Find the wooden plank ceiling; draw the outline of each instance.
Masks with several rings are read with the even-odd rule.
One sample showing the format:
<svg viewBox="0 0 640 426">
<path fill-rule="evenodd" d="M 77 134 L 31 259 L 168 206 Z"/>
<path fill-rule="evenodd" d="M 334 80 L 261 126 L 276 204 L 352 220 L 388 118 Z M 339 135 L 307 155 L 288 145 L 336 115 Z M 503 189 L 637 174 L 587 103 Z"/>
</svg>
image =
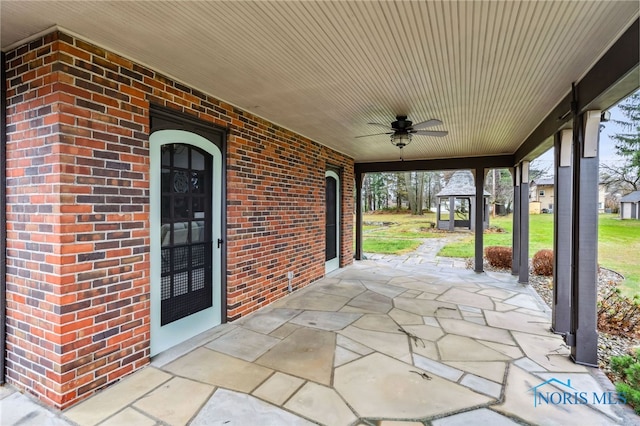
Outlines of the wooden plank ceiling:
<svg viewBox="0 0 640 426">
<path fill-rule="evenodd" d="M 632 22 L 639 16 L 639 1 L 166 1 L 1 1 L 1 43 L 4 51 L 44 30 L 56 26 L 155 69 L 189 85 L 342 152 L 361 162 L 398 160 L 400 151 L 389 143 L 388 135 L 355 139 L 359 135 L 381 132 L 367 122 L 390 123 L 398 113 L 407 115 L 415 123 L 435 117 L 445 124 L 432 129 L 450 131 L 444 139 L 418 135 L 404 151 L 404 159 L 424 159 L 509 154 L 514 153 L 536 126 Z"/>
</svg>

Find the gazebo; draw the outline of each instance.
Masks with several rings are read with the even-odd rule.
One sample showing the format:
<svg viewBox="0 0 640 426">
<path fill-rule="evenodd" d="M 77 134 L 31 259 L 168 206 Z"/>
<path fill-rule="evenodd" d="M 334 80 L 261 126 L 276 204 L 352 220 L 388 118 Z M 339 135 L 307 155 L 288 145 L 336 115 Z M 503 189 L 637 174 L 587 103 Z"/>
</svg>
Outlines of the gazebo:
<svg viewBox="0 0 640 426">
<path fill-rule="evenodd" d="M 441 229 L 453 231 L 457 228 L 462 228 L 471 230 L 475 230 L 475 209 L 471 206 L 475 206 L 476 188 L 475 190 L 474 176 L 470 170 L 459 170 L 454 173 L 443 190 L 437 194 L 438 203 L 437 212 L 437 228 Z M 483 211 L 484 216 L 483 221 L 484 230 L 489 226 L 489 206 L 488 199 L 490 195 L 487 191 L 483 191 L 484 196 Z"/>
</svg>

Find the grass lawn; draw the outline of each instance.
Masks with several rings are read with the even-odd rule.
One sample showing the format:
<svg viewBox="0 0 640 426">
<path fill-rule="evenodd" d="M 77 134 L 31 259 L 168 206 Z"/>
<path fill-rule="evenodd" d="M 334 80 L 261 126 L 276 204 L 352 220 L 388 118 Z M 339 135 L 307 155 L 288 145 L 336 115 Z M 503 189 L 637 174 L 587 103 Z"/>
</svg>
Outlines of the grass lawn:
<svg viewBox="0 0 640 426">
<path fill-rule="evenodd" d="M 436 235 L 424 230 L 431 228 L 429 224 L 435 222 L 435 213 L 428 213 L 423 216 L 413 216 L 409 214 L 377 214 L 365 214 L 363 220 L 364 224 L 363 229 L 363 251 L 371 253 L 394 254 L 401 254 L 413 251 L 419 247 L 422 242 L 421 239 L 428 238 Z M 377 225 L 367 223 L 382 223 L 385 222 L 390 222 L 394 225 L 387 226 Z"/>
<path fill-rule="evenodd" d="M 600 265 L 623 274 L 626 278 L 622 284 L 622 291 L 628 296 L 640 295 L 640 264 L 639 260 L 640 246 L 640 221 L 630 220 L 619 220 L 617 215 L 604 215 L 599 215 L 598 255 Z M 365 214 L 364 222 L 394 222 L 392 226 L 365 226 L 363 251 L 379 253 L 402 253 L 411 251 L 420 245 L 419 239 L 442 236 L 424 231 L 430 226 L 429 222 L 435 222 L 435 214 L 429 213 L 421 217 L 404 214 Z M 532 257 L 539 249 L 553 249 L 553 214 L 542 214 L 540 215 L 530 215 L 530 237 L 529 256 Z M 484 233 L 484 246 L 512 246 L 512 216 L 491 218 L 491 225 L 503 228 L 506 233 Z M 465 258 L 474 256 L 474 236 L 470 233 L 467 239 L 457 242 L 452 242 L 440 251 L 439 256 Z"/>
</svg>

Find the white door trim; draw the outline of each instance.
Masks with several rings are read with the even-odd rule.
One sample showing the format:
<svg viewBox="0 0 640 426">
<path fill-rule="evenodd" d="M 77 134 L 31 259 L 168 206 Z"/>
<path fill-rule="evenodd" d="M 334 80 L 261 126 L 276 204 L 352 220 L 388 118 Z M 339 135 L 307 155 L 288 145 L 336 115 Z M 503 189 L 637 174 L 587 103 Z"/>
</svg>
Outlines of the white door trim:
<svg viewBox="0 0 640 426">
<path fill-rule="evenodd" d="M 222 230 L 221 217 L 223 207 L 221 198 L 222 184 L 222 153 L 215 144 L 203 137 L 193 133 L 180 130 L 161 130 L 150 134 L 150 280 L 150 320 L 151 324 L 150 355 L 155 355 L 221 323 L 221 249 L 214 243 L 212 249 L 212 283 L 213 305 L 209 308 L 161 327 L 161 243 L 160 238 L 161 216 L 161 147 L 166 144 L 179 143 L 195 146 L 211 154 L 213 158 L 212 183 L 212 242 L 222 238 Z"/>
</svg>

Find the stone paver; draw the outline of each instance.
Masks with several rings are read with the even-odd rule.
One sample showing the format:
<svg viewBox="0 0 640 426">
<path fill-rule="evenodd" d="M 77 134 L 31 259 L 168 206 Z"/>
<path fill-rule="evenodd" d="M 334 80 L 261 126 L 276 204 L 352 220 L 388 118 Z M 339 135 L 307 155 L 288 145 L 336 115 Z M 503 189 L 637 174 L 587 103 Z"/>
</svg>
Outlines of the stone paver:
<svg viewBox="0 0 640 426">
<path fill-rule="evenodd" d="M 363 283 L 367 289 L 374 292 L 390 298 L 394 298 L 407 291 L 405 288 L 399 287 L 394 286 L 387 282 L 388 283 L 368 282 Z"/>
<path fill-rule="evenodd" d="M 99 425 L 104 426 L 120 426 L 125 425 L 148 426 L 152 426 L 156 424 L 156 420 L 149 417 L 133 408 L 126 408 Z"/>
<path fill-rule="evenodd" d="M 520 331 L 528 333 L 550 336 L 550 331 L 551 321 L 544 318 L 536 317 L 519 312 L 514 311 L 502 312 L 487 311 L 485 314 L 487 324 L 493 327 L 516 331 Z"/>
<path fill-rule="evenodd" d="M 368 313 L 388 313 L 392 308 L 392 300 L 391 298 L 372 291 L 366 291 L 348 302 L 348 307 L 357 308 L 361 310 L 361 312 Z"/>
<path fill-rule="evenodd" d="M 206 345 L 207 348 L 251 362 L 256 360 L 260 356 L 266 352 L 272 347 L 281 341 L 280 339 L 266 335 L 250 330 L 243 328 L 238 328 Z"/>
<path fill-rule="evenodd" d="M 305 380 L 282 373 L 277 372 L 253 392 L 254 395 L 274 404 L 279 405 L 283 404 L 295 391 L 301 387 Z"/>
<path fill-rule="evenodd" d="M 576 404 L 572 405 L 534 404 L 533 388 L 539 385 L 551 391 L 559 391 L 562 383 L 571 383 L 571 388 L 593 393 L 604 392 L 588 368 L 572 363 L 561 337 L 549 331 L 550 312 L 527 286 L 519 285 L 511 274 L 479 273 L 452 266 L 456 261 L 438 259 L 432 246 L 423 245 L 417 253 L 403 256 L 381 256 L 376 260 L 359 261 L 287 296 L 268 307 L 232 323 L 217 327 L 155 357 L 151 365 L 62 413 L 51 412 L 22 394 L 0 387 L 0 421 L 1 425 L 113 425 L 141 424 L 243 425 L 247 424 L 355 426 L 432 425 L 437 426 L 539 424 L 632 424 L 636 419 L 614 405 Z"/>
<path fill-rule="evenodd" d="M 303 326 L 329 331 L 333 331 L 340 330 L 344 328 L 360 318 L 363 315 L 355 313 L 335 312 L 311 311 L 306 311 L 291 320 L 292 323 Z"/>
<path fill-rule="evenodd" d="M 484 361 L 480 362 L 466 361 L 450 361 L 445 363 L 458 369 L 480 376 L 498 383 L 503 382 L 507 363 L 503 362 L 498 362 Z"/>
<path fill-rule="evenodd" d="M 500 352 L 480 343 L 469 337 L 458 336 L 452 334 L 448 334 L 437 342 L 438 347 L 443 360 L 448 361 L 498 361 L 503 360 L 507 361 L 512 358 Z"/>
<path fill-rule="evenodd" d="M 414 354 L 414 364 L 418 367 L 428 372 L 449 380 L 453 382 L 457 382 L 463 375 L 463 371 L 454 368 L 433 360 L 420 355 Z"/>
<path fill-rule="evenodd" d="M 440 319 L 439 322 L 444 330 L 448 333 L 477 339 L 481 339 L 506 344 L 512 344 L 513 340 L 508 331 L 491 327 L 481 325 L 462 320 L 450 319 Z"/>
<path fill-rule="evenodd" d="M 355 327 L 367 330 L 375 331 L 379 331 L 393 333 L 401 333 L 399 325 L 392 317 L 388 315 L 378 314 L 364 314 L 362 317 L 353 323 Z"/>
<path fill-rule="evenodd" d="M 301 311 L 296 309 L 270 309 L 263 312 L 261 311 L 257 312 L 253 315 L 241 320 L 241 323 L 244 327 L 261 333 L 268 334 L 274 331 L 293 318 L 298 315 Z"/>
<path fill-rule="evenodd" d="M 304 294 L 305 297 L 301 297 L 300 293 L 293 294 L 290 298 L 279 300 L 276 304 L 281 307 L 284 303 L 289 308 L 304 310 L 333 311 L 335 312 L 349 302 L 350 298 L 316 291 L 309 291 Z"/>
<path fill-rule="evenodd" d="M 451 302 L 460 305 L 460 310 L 466 310 L 467 307 L 474 307 L 480 309 L 493 309 L 493 302 L 490 297 L 474 293 L 464 290 L 456 288 L 452 288 L 447 291 L 437 298 L 437 300 L 442 301 Z"/>
<path fill-rule="evenodd" d="M 523 356 L 523 352 L 521 351 L 519 347 L 515 346 L 515 342 L 513 345 L 508 345 L 492 342 L 482 340 L 478 338 L 477 342 L 485 346 L 495 350 L 513 359 L 519 358 Z"/>
<path fill-rule="evenodd" d="M 399 309 L 422 316 L 441 317 L 441 314 L 451 310 L 457 313 L 457 309 L 455 304 L 433 300 L 428 300 L 417 298 L 406 298 L 400 297 L 395 299 L 394 300 L 394 306 Z"/>
<path fill-rule="evenodd" d="M 168 424 L 176 426 L 186 425 L 189 420 L 196 415 L 202 404 L 209 398 L 215 387 L 179 377 L 175 377 L 162 385 L 133 404 L 134 407 L 139 409 Z"/>
<path fill-rule="evenodd" d="M 335 387 L 362 417 L 387 418 L 417 418 L 440 414 L 466 407 L 470 403 L 480 404 L 488 402 L 489 398 L 480 395 L 450 381 L 433 375 L 429 381 L 420 376 L 421 370 L 419 365 L 413 366 L 381 354 L 376 353 L 336 369 L 335 375 Z"/>
<path fill-rule="evenodd" d="M 394 308 L 388 314 L 395 322 L 401 325 L 419 325 L 424 323 L 423 317 L 419 315 Z M 406 292 L 402 295 L 406 297 Z"/>
<path fill-rule="evenodd" d="M 549 371 L 568 372 L 575 372 L 582 373 L 586 371 L 585 367 L 574 363 L 568 358 L 569 350 L 562 340 L 560 340 L 550 332 L 548 336 L 543 336 L 526 333 L 516 332 L 512 332 L 512 334 L 519 345 L 528 357 L 536 363 Z"/>
<path fill-rule="evenodd" d="M 475 391 L 492 397 L 497 399 L 500 398 L 502 387 L 500 384 L 491 381 L 481 377 L 470 374 L 465 374 L 460 383 L 461 384 Z"/>
<path fill-rule="evenodd" d="M 219 389 L 208 401 L 196 417 L 189 425 L 194 426 L 234 426 L 251 425 L 278 426 L 282 425 L 301 426 L 312 426 L 313 423 L 249 395 L 223 389 Z"/>
<path fill-rule="evenodd" d="M 358 419 L 336 392 L 334 389 L 316 384 L 308 381 L 284 406 L 290 410 L 320 423 L 328 425 L 349 425 Z"/>
<path fill-rule="evenodd" d="M 409 342 L 406 335 L 397 333 L 389 333 L 360 329 L 354 326 L 350 326 L 338 333 L 376 351 L 404 361 L 410 361 L 411 357 Z"/>
<path fill-rule="evenodd" d="M 519 294 L 511 298 L 504 300 L 503 303 L 509 304 L 523 308 L 535 310 L 539 310 L 540 306 L 535 298 L 529 295 L 523 294 Z"/>
<path fill-rule="evenodd" d="M 485 408 L 475 410 L 459 414 L 436 420 L 432 422 L 432 426 L 467 426 L 471 425 L 478 426 L 516 426 L 519 424 L 504 416 Z"/>
<path fill-rule="evenodd" d="M 165 370 L 176 375 L 189 378 L 193 380 L 244 392 L 250 392 L 273 373 L 268 368 L 204 348 L 200 348 L 187 355 L 167 365 Z"/>
<path fill-rule="evenodd" d="M 2 399 L 0 406 L 0 422 L 1 426 L 8 425 L 33 426 L 47 425 L 50 426 L 70 426 L 70 424 L 53 413 L 46 410 L 40 405 L 29 398 L 20 394 L 18 391 Z"/>
<path fill-rule="evenodd" d="M 367 355 L 373 352 L 373 349 L 370 348 L 352 340 L 342 335 L 338 334 L 337 337 L 337 345 L 344 348 L 361 355 Z"/>
<path fill-rule="evenodd" d="M 173 377 L 168 373 L 152 367 L 146 367 L 146 368 L 97 394 L 93 397 L 76 405 L 65 412 L 65 416 L 76 423 L 83 425 L 94 425 L 105 419 L 123 408 L 138 398 L 151 391 Z"/>
<path fill-rule="evenodd" d="M 344 348 L 340 346 L 336 346 L 336 349 L 334 359 L 334 367 L 336 367 L 359 358 L 361 357 L 361 355 Z"/>
<path fill-rule="evenodd" d="M 314 287 L 315 291 L 346 297 L 351 299 L 366 291 L 367 289 L 360 281 L 341 279 L 334 279 L 324 280 L 318 283 L 319 285 Z"/>
<path fill-rule="evenodd" d="M 279 371 L 327 385 L 330 383 L 336 339 L 335 334 L 327 331 L 304 328 L 300 328 L 257 360 L 256 363 Z"/>
</svg>

